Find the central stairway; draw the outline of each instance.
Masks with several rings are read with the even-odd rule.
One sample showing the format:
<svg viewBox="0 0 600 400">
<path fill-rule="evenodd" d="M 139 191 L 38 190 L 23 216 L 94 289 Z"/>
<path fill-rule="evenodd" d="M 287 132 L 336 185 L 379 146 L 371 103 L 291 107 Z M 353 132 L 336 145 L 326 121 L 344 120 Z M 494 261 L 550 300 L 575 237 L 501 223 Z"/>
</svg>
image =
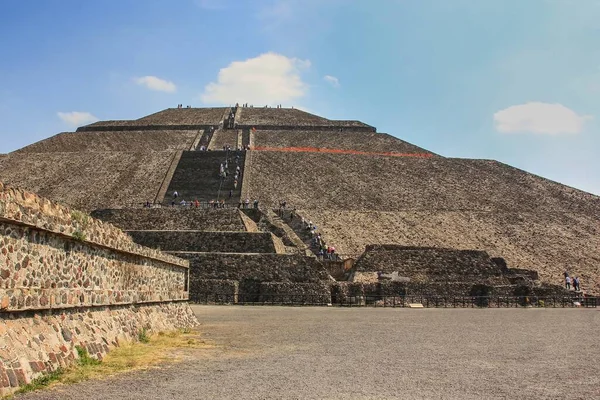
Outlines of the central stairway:
<svg viewBox="0 0 600 400">
<path fill-rule="evenodd" d="M 245 152 L 241 151 L 184 151 L 176 168 L 163 201 L 163 205 L 170 205 L 173 199 L 173 194 L 176 190 L 180 196 L 175 200 L 178 204 L 182 200 L 188 202 L 193 201 L 206 202 L 224 199 L 227 204 L 237 205 L 240 201 L 242 182 L 244 171 Z M 220 166 L 227 164 L 227 177 L 222 177 L 220 173 Z M 234 183 L 237 165 L 240 167 L 240 174 L 236 188 Z M 230 198 L 230 190 L 233 194 Z"/>
</svg>

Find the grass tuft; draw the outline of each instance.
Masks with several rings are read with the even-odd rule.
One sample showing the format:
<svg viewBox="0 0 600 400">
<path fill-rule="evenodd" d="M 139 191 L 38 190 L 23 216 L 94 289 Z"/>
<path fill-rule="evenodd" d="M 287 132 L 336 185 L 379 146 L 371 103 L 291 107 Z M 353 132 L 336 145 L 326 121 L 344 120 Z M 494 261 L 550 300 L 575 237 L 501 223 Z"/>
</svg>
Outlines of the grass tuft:
<svg viewBox="0 0 600 400">
<path fill-rule="evenodd" d="M 51 385 L 52 383 L 57 382 L 63 377 L 64 371 L 61 367 L 56 370 L 45 374 L 39 377 L 34 379 L 31 383 L 21 386 L 15 393 L 20 394 L 42 389 L 47 387 Z"/>
<path fill-rule="evenodd" d="M 101 361 L 91 357 L 85 348 L 81 346 L 75 346 L 79 357 L 78 364 L 78 365 L 83 367 L 88 366 L 93 366 L 98 365 L 102 362 Z"/>
<path fill-rule="evenodd" d="M 189 349 L 203 349 L 212 348 L 213 346 L 198 338 L 198 333 L 188 329 L 171 332 L 161 332 L 155 335 L 149 335 L 146 330 L 142 329 L 137 336 L 141 343 L 135 342 L 112 349 L 101 361 L 90 356 L 85 348 L 81 346 L 75 346 L 79 356 L 77 364 L 70 368 L 57 370 L 34 379 L 30 384 L 22 386 L 17 393 L 23 393 L 55 386 L 55 385 L 76 383 L 91 379 L 97 379 L 121 373 L 148 368 L 161 363 L 178 361 L 178 356 L 174 350 L 182 348 Z"/>
<path fill-rule="evenodd" d="M 150 338 L 145 328 L 142 328 L 138 334 L 138 338 L 139 342 L 146 344 L 150 342 Z"/>
</svg>

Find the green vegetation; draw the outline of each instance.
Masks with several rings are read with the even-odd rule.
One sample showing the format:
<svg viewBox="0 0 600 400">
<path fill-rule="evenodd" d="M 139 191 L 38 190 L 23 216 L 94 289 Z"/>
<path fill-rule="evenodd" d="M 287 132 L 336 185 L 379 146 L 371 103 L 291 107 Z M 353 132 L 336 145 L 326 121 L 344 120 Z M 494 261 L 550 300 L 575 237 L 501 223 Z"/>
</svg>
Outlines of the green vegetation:
<svg viewBox="0 0 600 400">
<path fill-rule="evenodd" d="M 145 328 L 142 328 L 138 334 L 138 338 L 139 342 L 144 343 L 146 344 L 150 342 L 150 338 Z"/>
<path fill-rule="evenodd" d="M 23 393 L 51 387 L 60 384 L 70 384 L 96 378 L 100 378 L 134 370 L 143 369 L 161 363 L 178 361 L 174 351 L 179 348 L 194 349 L 204 349 L 213 347 L 199 338 L 197 333 L 188 329 L 171 332 L 160 332 L 155 335 L 149 335 L 146 329 L 142 329 L 138 335 L 139 342 L 129 343 L 113 349 L 100 361 L 90 356 L 85 348 L 76 345 L 76 350 L 79 357 L 77 364 L 67 369 L 60 369 L 43 375 L 35 379 L 29 384 L 23 386 L 15 393 Z"/>
<path fill-rule="evenodd" d="M 84 231 L 88 228 L 90 219 L 89 215 L 76 210 L 73 210 L 71 213 L 72 220 L 78 224 L 75 231 L 72 235 L 74 239 L 82 241 L 86 241 L 86 235 Z"/>
<path fill-rule="evenodd" d="M 79 357 L 78 364 L 78 365 L 83 367 L 88 366 L 93 366 L 98 365 L 102 362 L 101 361 L 91 357 L 87 351 L 86 349 L 81 346 L 76 346 L 76 349 Z"/>
<path fill-rule="evenodd" d="M 86 239 L 86 234 L 83 232 L 79 230 L 76 230 L 72 235 L 74 239 L 82 241 L 85 241 Z"/>
<path fill-rule="evenodd" d="M 20 387 L 16 392 L 17 394 L 29 392 L 42 389 L 47 387 L 51 384 L 60 380 L 64 373 L 64 369 L 60 368 L 59 369 L 43 375 L 35 379 L 30 383 Z"/>
<path fill-rule="evenodd" d="M 82 212 L 76 210 L 72 210 L 71 215 L 72 219 L 76 222 L 78 222 L 82 229 L 86 229 L 88 227 L 89 223 L 89 215 L 86 214 Z"/>
</svg>

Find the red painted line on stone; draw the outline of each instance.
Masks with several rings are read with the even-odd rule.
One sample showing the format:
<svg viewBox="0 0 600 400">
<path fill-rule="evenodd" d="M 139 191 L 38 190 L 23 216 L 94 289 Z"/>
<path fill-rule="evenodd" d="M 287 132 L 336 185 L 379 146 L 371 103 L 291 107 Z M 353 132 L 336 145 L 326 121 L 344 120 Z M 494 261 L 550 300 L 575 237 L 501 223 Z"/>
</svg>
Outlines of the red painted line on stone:
<svg viewBox="0 0 600 400">
<path fill-rule="evenodd" d="M 407 153 L 385 152 L 371 152 L 354 150 L 308 147 L 272 147 L 258 146 L 251 149 L 251 150 L 262 151 L 292 152 L 326 153 L 335 154 L 369 155 L 397 157 L 406 157 L 429 158 L 434 156 L 428 153 Z"/>
</svg>

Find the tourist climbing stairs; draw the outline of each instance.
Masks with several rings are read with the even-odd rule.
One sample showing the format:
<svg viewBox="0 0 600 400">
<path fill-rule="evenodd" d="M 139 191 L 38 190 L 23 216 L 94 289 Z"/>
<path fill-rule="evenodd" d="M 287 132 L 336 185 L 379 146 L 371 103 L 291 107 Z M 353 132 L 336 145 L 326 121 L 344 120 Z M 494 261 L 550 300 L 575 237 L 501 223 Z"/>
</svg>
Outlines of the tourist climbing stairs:
<svg viewBox="0 0 600 400">
<path fill-rule="evenodd" d="M 178 204 L 183 200 L 190 202 L 197 200 L 202 203 L 219 200 L 223 200 L 230 206 L 237 206 L 240 201 L 242 182 L 244 170 L 245 151 L 222 151 L 187 151 L 183 152 L 172 178 L 163 201 L 163 205 L 171 205 L 174 200 Z M 173 196 L 174 192 L 178 192 L 178 196 L 175 200 Z M 237 181 L 235 177 L 238 166 L 239 170 Z M 221 171 L 221 165 L 226 173 L 226 177 Z"/>
<path fill-rule="evenodd" d="M 206 150 L 209 146 L 215 131 L 218 128 L 214 127 L 210 127 L 205 129 L 202 134 L 198 144 L 196 147 L 196 150 Z"/>
<path fill-rule="evenodd" d="M 270 231 L 277 236 L 281 238 L 286 248 L 286 252 L 291 253 L 295 253 L 299 252 L 307 256 L 316 257 L 315 255 L 297 234 L 271 209 L 262 210 L 267 221 L 270 226 L 264 228 Z"/>
<path fill-rule="evenodd" d="M 208 147 L 209 150 L 219 151 L 223 150 L 228 147 L 232 150 L 235 150 L 242 147 L 242 131 L 235 129 L 220 129 L 215 131 Z"/>
<path fill-rule="evenodd" d="M 304 226 L 302 223 L 302 215 L 297 213 L 292 220 L 291 215 L 291 211 L 286 209 L 283 213 L 283 218 L 279 219 L 286 225 L 288 229 L 292 230 L 295 234 L 303 243 L 315 256 L 319 256 L 319 247 L 314 245 L 312 241 L 314 237 L 311 232 L 311 230 L 307 228 L 309 220 L 305 219 L 306 224 Z M 274 213 L 281 215 L 281 210 L 274 210 Z M 325 246 L 330 245 L 330 243 L 326 243 Z M 319 233 L 317 228 L 317 233 Z"/>
</svg>

